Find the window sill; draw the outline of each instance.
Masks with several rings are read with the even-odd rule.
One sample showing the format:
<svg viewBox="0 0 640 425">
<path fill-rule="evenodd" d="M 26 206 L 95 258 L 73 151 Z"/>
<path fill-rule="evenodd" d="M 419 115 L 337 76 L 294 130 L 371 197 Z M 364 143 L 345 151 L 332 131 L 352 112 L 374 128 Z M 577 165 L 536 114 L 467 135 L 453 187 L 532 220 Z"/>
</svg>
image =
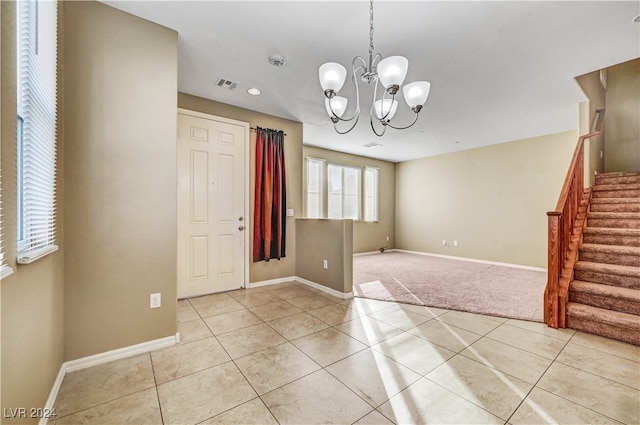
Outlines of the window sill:
<svg viewBox="0 0 640 425">
<path fill-rule="evenodd" d="M 9 276 L 13 273 L 13 269 L 11 267 L 4 265 L 0 267 L 0 280 L 1 280 Z"/>
<path fill-rule="evenodd" d="M 17 264 L 30 264 L 41 258 L 45 257 L 45 256 L 58 250 L 58 245 L 52 245 L 40 249 L 35 251 L 32 251 L 24 253 L 18 253 L 17 258 Z"/>
</svg>

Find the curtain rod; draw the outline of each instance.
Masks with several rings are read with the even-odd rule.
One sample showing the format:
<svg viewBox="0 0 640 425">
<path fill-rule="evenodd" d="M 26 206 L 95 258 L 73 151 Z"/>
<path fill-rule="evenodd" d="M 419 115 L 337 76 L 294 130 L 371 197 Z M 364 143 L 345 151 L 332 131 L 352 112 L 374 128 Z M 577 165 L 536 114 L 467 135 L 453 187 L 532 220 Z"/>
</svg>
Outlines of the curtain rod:
<svg viewBox="0 0 640 425">
<path fill-rule="evenodd" d="M 251 132 L 252 131 L 256 131 L 258 129 L 255 127 L 250 127 Z M 288 135 L 286 133 L 282 133 L 286 136 Z M 275 131 L 279 131 L 277 130 L 272 130 Z M 271 129 L 266 129 L 269 130 Z"/>
</svg>

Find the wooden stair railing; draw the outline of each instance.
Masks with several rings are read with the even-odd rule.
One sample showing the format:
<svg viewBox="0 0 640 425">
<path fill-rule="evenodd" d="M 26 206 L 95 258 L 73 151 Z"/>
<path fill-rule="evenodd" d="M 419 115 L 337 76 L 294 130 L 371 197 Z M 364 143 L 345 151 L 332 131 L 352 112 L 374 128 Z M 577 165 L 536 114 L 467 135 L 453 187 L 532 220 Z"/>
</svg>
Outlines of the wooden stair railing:
<svg viewBox="0 0 640 425">
<path fill-rule="evenodd" d="M 569 284 L 572 278 L 574 265 L 577 259 L 579 244 L 581 239 L 591 195 L 591 188 L 584 190 L 584 141 L 600 134 L 604 118 L 604 109 L 598 109 L 595 115 L 593 130 L 588 134 L 580 136 L 555 210 L 547 213 L 548 219 L 548 277 L 544 295 L 544 322 L 549 326 L 555 328 L 564 328 L 566 320 L 566 306 L 568 299 Z"/>
</svg>

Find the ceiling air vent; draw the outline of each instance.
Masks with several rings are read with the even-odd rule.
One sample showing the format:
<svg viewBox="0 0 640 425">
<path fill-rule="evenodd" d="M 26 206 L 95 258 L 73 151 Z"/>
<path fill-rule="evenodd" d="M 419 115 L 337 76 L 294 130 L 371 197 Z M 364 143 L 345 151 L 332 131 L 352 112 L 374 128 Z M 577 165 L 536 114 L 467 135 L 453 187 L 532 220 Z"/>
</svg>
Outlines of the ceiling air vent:
<svg viewBox="0 0 640 425">
<path fill-rule="evenodd" d="M 373 142 L 363 145 L 363 146 L 367 148 L 373 148 L 378 147 L 383 145 L 378 143 Z"/>
<path fill-rule="evenodd" d="M 231 90 L 235 89 L 237 87 L 237 83 L 223 78 L 218 78 L 220 79 L 216 80 L 214 84 L 215 86 Z"/>
</svg>

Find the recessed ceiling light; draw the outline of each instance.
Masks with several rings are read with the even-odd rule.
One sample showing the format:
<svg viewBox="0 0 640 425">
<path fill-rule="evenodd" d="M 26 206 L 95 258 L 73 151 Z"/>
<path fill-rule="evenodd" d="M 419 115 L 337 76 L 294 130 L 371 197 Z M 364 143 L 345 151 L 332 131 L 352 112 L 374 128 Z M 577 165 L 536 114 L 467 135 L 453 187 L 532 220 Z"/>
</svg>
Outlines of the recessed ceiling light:
<svg viewBox="0 0 640 425">
<path fill-rule="evenodd" d="M 259 89 L 255 88 L 249 88 L 247 91 L 250 95 L 257 96 L 261 94 L 261 91 Z"/>
</svg>

